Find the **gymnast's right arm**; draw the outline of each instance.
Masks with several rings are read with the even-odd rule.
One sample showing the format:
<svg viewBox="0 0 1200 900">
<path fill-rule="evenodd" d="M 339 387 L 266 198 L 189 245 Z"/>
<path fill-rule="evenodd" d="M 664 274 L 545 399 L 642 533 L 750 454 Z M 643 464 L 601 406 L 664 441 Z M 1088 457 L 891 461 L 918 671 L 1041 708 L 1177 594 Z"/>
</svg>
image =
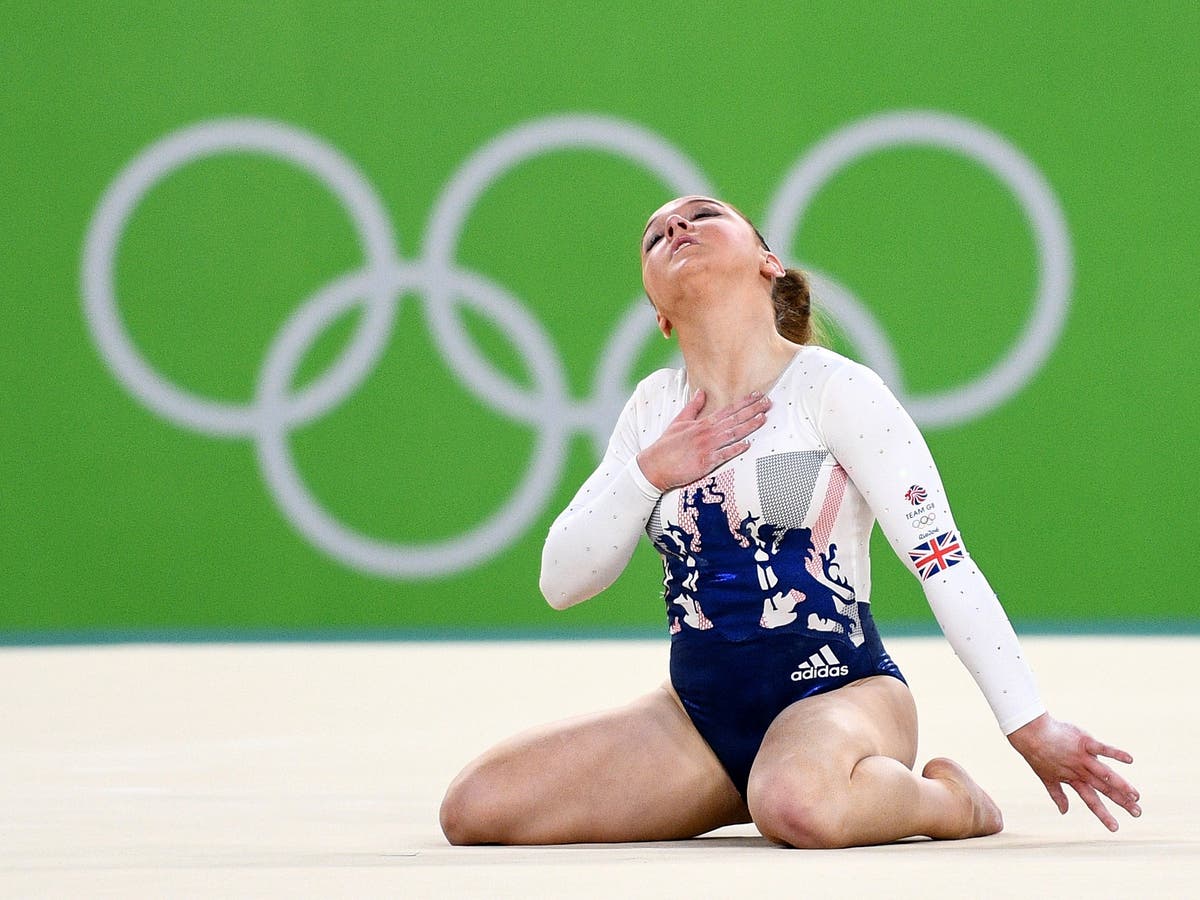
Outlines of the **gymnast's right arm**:
<svg viewBox="0 0 1200 900">
<path fill-rule="evenodd" d="M 662 492 L 645 477 L 637 461 L 638 450 L 636 413 L 641 386 L 623 409 L 602 461 L 551 526 L 543 550 L 539 587 L 548 603 L 556 609 L 564 609 L 590 598 L 607 588 L 625 568 Z"/>
</svg>

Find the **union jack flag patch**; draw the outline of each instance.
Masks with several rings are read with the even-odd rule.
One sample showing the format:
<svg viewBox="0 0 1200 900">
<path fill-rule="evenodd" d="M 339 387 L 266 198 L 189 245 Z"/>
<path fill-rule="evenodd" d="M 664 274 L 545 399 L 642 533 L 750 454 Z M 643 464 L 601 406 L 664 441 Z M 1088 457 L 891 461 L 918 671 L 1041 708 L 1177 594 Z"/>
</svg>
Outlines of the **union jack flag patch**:
<svg viewBox="0 0 1200 900">
<path fill-rule="evenodd" d="M 951 531 L 933 537 L 908 552 L 921 580 L 926 580 L 933 575 L 944 570 L 966 558 L 964 547 L 958 535 Z"/>
</svg>

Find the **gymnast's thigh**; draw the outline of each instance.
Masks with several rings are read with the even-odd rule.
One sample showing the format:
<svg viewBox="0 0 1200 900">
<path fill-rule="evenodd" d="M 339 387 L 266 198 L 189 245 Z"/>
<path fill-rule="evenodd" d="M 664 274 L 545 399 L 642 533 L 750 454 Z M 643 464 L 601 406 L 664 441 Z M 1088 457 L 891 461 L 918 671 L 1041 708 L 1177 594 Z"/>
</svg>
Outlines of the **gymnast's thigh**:
<svg viewBox="0 0 1200 900">
<path fill-rule="evenodd" d="M 534 844 L 678 839 L 701 834 L 723 825 L 750 821 L 748 809 L 716 757 L 695 729 L 668 684 L 625 706 L 528 730 L 492 748 L 467 766 L 451 785 L 442 806 L 442 827 L 451 843 L 495 843 Z"/>
<path fill-rule="evenodd" d="M 872 755 L 893 758 L 910 769 L 915 761 L 917 746 L 917 715 L 911 692 L 904 682 L 887 674 L 867 677 L 835 690 L 799 700 L 784 709 L 767 730 L 752 767 L 748 792 L 753 807 L 756 796 L 785 790 L 799 794 L 818 796 L 843 789 L 858 763 Z"/>
</svg>

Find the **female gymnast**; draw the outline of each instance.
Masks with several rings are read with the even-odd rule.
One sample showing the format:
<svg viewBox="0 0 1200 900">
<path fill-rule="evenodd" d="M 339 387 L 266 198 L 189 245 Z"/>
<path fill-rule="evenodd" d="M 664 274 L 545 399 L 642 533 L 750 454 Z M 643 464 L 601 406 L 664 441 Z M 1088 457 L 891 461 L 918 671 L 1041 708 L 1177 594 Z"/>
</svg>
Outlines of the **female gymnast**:
<svg viewBox="0 0 1200 900">
<path fill-rule="evenodd" d="M 868 541 L 874 520 L 918 580 L 944 633 L 981 688 L 1003 731 L 1065 813 L 1069 784 L 1110 831 L 1119 827 L 1100 795 L 1138 817 L 1138 792 L 1098 757 L 1132 762 L 1131 756 L 1046 713 L 1011 626 L 986 580 L 963 546 L 933 460 L 917 428 L 874 372 L 814 343 L 805 275 L 785 268 L 741 212 L 712 198 L 689 196 L 668 202 L 648 219 L 641 250 L 643 280 L 664 336 L 677 335 L 686 369 L 658 371 L 641 382 L 619 419 L 606 456 L 550 530 L 543 553 L 541 587 L 551 606 L 563 609 L 603 591 L 624 569 L 641 534 L 646 533 L 662 555 L 671 652 L 669 682 L 625 707 L 531 730 L 500 744 L 469 764 L 449 787 L 441 808 L 441 827 L 451 844 L 537 844 L 681 839 L 750 820 L 769 840 L 794 847 L 829 848 L 882 843 L 918 835 L 947 840 L 1000 832 L 1001 810 L 960 765 L 934 758 L 916 775 L 917 711 L 903 676 L 884 649 L 870 615 Z"/>
</svg>

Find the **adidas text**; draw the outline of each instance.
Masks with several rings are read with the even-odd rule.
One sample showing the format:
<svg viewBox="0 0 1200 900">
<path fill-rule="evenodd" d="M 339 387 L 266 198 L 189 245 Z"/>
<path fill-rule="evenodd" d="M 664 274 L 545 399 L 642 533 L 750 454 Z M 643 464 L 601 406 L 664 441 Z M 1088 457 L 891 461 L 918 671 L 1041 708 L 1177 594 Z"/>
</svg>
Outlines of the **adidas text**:
<svg viewBox="0 0 1200 900">
<path fill-rule="evenodd" d="M 849 670 L 845 664 L 838 666 L 823 665 L 818 667 L 804 666 L 790 674 L 791 680 L 798 682 L 820 678 L 832 678 L 847 675 Z"/>
</svg>

